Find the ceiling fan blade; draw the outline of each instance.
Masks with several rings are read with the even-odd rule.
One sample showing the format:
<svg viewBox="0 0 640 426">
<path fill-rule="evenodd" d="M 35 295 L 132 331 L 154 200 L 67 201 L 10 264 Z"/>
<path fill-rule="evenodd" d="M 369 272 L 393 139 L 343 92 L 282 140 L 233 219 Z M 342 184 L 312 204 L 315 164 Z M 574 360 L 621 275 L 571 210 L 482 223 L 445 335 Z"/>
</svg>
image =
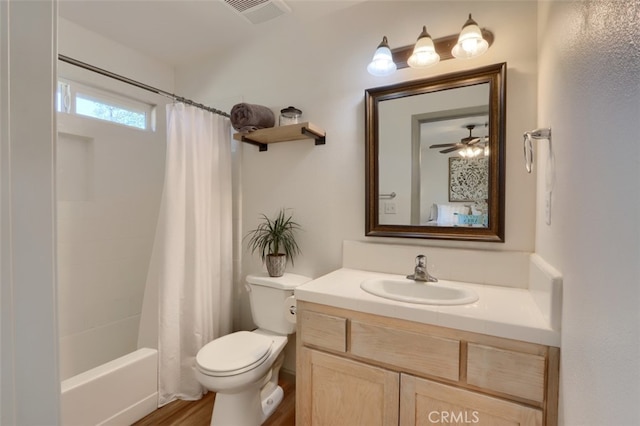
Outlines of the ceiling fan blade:
<svg viewBox="0 0 640 426">
<path fill-rule="evenodd" d="M 429 148 L 447 148 L 438 152 L 445 154 L 467 148 L 479 143 L 483 143 L 487 142 L 487 137 L 473 137 L 471 134 L 472 130 L 475 126 L 470 125 L 466 126 L 469 130 L 469 136 L 461 139 L 460 142 L 455 143 L 441 144 L 435 144 L 430 146 Z"/>
<path fill-rule="evenodd" d="M 467 145 L 461 144 L 456 144 L 456 146 L 443 150 L 439 151 L 439 152 L 444 154 L 456 151 L 465 147 Z"/>
<path fill-rule="evenodd" d="M 459 144 L 457 143 L 448 143 L 446 144 L 435 144 L 430 146 L 429 148 L 438 148 L 451 147 Z"/>
</svg>

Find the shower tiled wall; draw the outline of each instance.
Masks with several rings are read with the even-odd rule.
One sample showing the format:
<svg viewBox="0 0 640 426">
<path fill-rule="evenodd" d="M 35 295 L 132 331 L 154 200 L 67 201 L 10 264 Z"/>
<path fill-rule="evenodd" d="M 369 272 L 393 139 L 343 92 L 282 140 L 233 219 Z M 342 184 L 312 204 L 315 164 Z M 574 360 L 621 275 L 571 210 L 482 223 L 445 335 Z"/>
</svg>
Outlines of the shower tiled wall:
<svg viewBox="0 0 640 426">
<path fill-rule="evenodd" d="M 155 132 L 139 130 L 97 120 L 58 113 L 57 168 L 57 258 L 60 353 L 60 375 L 63 380 L 137 349 L 139 323 L 149 261 L 154 238 L 164 174 L 165 134 L 163 116 L 158 120 L 162 125 Z"/>
</svg>

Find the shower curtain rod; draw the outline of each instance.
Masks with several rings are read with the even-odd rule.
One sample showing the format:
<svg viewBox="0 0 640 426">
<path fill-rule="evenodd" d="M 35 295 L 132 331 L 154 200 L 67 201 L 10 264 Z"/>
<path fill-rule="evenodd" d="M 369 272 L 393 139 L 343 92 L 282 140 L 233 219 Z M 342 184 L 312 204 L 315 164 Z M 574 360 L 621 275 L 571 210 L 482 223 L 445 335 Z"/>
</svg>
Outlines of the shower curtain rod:
<svg viewBox="0 0 640 426">
<path fill-rule="evenodd" d="M 229 114 L 225 112 L 193 101 L 176 95 L 171 93 L 145 84 L 114 73 L 92 65 L 58 53 L 58 59 L 62 61 L 111 78 L 169 98 L 173 100 L 199 108 L 225 117 L 230 118 Z"/>
</svg>

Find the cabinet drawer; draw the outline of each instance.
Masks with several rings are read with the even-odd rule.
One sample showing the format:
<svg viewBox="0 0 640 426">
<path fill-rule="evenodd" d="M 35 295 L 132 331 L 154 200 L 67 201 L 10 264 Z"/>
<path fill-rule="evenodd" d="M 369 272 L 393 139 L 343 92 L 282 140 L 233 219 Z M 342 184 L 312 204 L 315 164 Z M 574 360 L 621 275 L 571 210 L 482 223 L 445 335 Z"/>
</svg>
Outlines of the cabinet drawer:
<svg viewBox="0 0 640 426">
<path fill-rule="evenodd" d="M 351 320 L 351 353 L 357 356 L 392 365 L 398 368 L 456 381 L 459 379 L 459 366 L 460 344 L 458 340 L 429 336 L 414 332 L 364 323 Z"/>
<path fill-rule="evenodd" d="M 538 402 L 544 402 L 545 366 L 545 357 L 538 355 L 516 352 L 477 344 L 469 343 L 467 361 L 467 384 Z"/>
<path fill-rule="evenodd" d="M 304 310 L 298 319 L 301 323 L 301 335 L 302 343 L 340 352 L 346 352 L 346 328 L 347 321 L 345 318 Z"/>
</svg>

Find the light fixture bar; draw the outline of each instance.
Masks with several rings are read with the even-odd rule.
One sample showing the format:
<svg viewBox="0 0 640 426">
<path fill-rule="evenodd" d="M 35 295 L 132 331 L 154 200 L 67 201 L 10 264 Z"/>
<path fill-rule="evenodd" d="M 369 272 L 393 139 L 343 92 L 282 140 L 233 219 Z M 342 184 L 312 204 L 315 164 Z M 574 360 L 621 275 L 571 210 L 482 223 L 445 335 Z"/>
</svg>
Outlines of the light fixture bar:
<svg viewBox="0 0 640 426">
<path fill-rule="evenodd" d="M 440 55 L 440 61 L 446 60 L 454 58 L 451 52 L 458 41 L 459 34 L 433 39 L 436 52 Z M 400 69 L 409 67 L 407 62 L 413 51 L 415 44 L 413 44 L 397 48 L 391 49 L 392 56 L 397 68 Z M 484 38 L 488 43 L 490 47 L 494 40 L 494 36 L 492 32 L 485 29 L 480 29 Z"/>
</svg>

